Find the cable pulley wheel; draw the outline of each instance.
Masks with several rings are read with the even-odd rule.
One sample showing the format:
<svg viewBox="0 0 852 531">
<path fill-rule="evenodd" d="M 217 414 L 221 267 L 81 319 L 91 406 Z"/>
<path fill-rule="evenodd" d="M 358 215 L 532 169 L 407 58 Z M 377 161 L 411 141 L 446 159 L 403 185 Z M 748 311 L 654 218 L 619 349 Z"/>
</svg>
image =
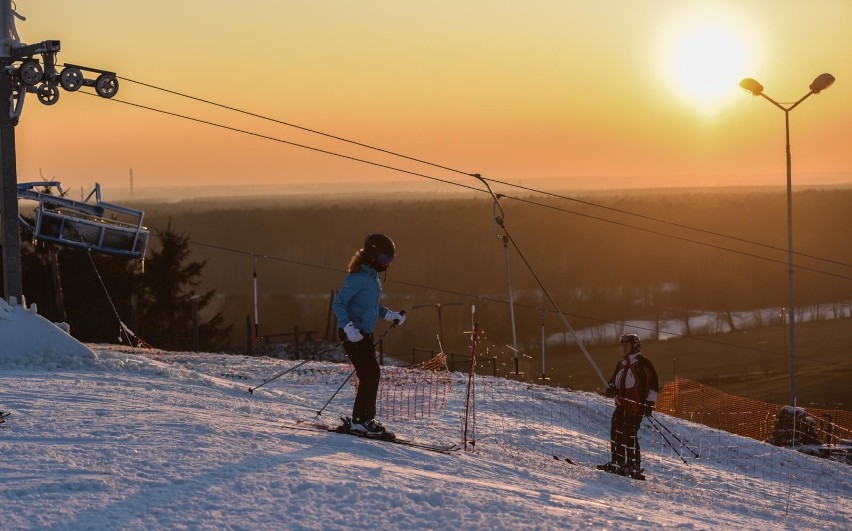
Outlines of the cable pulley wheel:
<svg viewBox="0 0 852 531">
<path fill-rule="evenodd" d="M 38 87 L 37 96 L 40 102 L 45 105 L 50 106 L 54 104 L 58 101 L 60 93 L 58 87 L 54 84 L 44 83 Z"/>
<path fill-rule="evenodd" d="M 111 98 L 118 92 L 119 84 L 117 78 L 112 74 L 102 74 L 97 77 L 95 87 L 97 94 L 104 98 Z"/>
<path fill-rule="evenodd" d="M 80 69 L 75 67 L 65 67 L 60 74 L 60 83 L 63 89 L 70 92 L 77 91 L 83 84 L 84 78 Z"/>
<path fill-rule="evenodd" d="M 30 86 L 34 86 L 43 80 L 44 74 L 42 67 L 37 61 L 25 61 L 21 66 L 19 70 L 19 75 L 23 83 Z"/>
</svg>

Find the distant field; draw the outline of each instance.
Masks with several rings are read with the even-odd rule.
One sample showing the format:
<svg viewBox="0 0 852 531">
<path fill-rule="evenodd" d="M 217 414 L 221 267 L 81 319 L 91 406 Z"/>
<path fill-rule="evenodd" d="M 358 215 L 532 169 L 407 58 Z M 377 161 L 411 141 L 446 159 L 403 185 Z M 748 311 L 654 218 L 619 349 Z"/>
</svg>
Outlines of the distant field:
<svg viewBox="0 0 852 531">
<path fill-rule="evenodd" d="M 503 207 L 515 247 L 510 249 L 514 307 L 508 306 L 505 249 L 495 234 L 493 200 L 478 193 L 467 196 L 374 196 L 359 198 L 343 194 L 256 201 L 232 198 L 190 202 L 145 205 L 149 227 L 171 227 L 190 237 L 193 260 L 205 261 L 201 290 L 216 289 L 216 308 L 233 328 L 232 347 L 244 348 L 246 320 L 258 308 L 261 336 L 295 329 L 323 332 L 329 324 L 329 292 L 340 287 L 344 268 L 366 233 L 387 231 L 397 243 L 397 259 L 385 278 L 383 302 L 387 307 L 411 309 L 411 318 L 389 336 L 384 347 L 409 362 L 413 348 L 435 349 L 439 334 L 446 352 L 467 353 L 471 315 L 463 306 L 476 305 L 476 320 L 485 338 L 481 352 L 498 356 L 497 373 L 503 376 L 514 370 L 513 354 L 506 348 L 516 334 L 519 353 L 530 355 L 519 362 L 526 381 L 541 373 L 541 327 L 550 335 L 565 330 L 553 315 L 543 316 L 541 309 L 551 307 L 541 288 L 542 284 L 577 329 L 655 318 L 680 319 L 687 315 L 745 311 L 754 308 L 779 308 L 786 303 L 786 196 L 781 188 L 755 188 L 623 191 L 589 195 L 581 200 L 548 196 L 504 196 Z M 644 343 L 644 353 L 654 361 L 664 384 L 677 375 L 709 384 L 725 392 L 778 403 L 789 402 L 789 381 L 784 329 L 779 325 L 729 333 Z M 852 249 L 842 228 L 852 227 L 852 187 L 796 189 L 796 248 L 808 253 L 797 258 L 797 303 L 800 309 L 815 305 L 847 304 Z M 852 319 L 799 324 L 797 343 L 798 403 L 852 406 Z M 590 390 L 603 385 L 578 347 L 548 346 L 546 373 L 552 384 Z M 617 344 L 588 347 L 606 379 L 621 355 Z M 258 300 L 253 302 L 253 278 L 257 278 Z M 708 333 L 716 328 L 695 328 L 693 334 Z M 443 314 L 433 309 L 451 303 Z M 667 220 L 665 226 L 648 218 Z"/>
<path fill-rule="evenodd" d="M 781 404 L 788 403 L 790 383 L 785 343 L 785 329 L 779 326 L 768 326 L 732 333 L 674 339 L 662 342 L 643 341 L 643 353 L 654 362 L 663 384 L 673 380 L 674 375 L 699 381 L 730 394 Z M 843 404 L 842 409 L 852 409 L 852 318 L 799 324 L 796 328 L 797 338 L 797 404 L 801 406 L 814 405 L 832 407 Z M 551 384 L 566 385 L 582 389 L 600 388 L 600 381 L 581 352 L 576 349 L 566 358 L 547 361 L 553 368 Z M 621 355 L 617 346 L 589 349 L 607 379 Z"/>
</svg>

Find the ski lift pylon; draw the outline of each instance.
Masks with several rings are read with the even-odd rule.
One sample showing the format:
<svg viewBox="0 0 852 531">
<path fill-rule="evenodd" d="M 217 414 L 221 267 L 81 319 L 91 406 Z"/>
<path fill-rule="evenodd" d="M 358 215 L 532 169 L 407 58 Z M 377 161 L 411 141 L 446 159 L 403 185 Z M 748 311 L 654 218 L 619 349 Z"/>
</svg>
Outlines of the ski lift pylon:
<svg viewBox="0 0 852 531">
<path fill-rule="evenodd" d="M 96 183 L 94 188 L 84 201 L 76 201 L 65 197 L 59 181 L 19 183 L 17 187 L 18 198 L 37 201 L 34 224 L 19 216 L 20 223 L 32 233 L 34 238 L 66 246 L 85 249 L 100 253 L 144 259 L 149 235 L 147 228 L 142 226 L 144 211 L 101 201 L 100 185 Z M 54 188 L 58 190 L 58 194 L 53 193 Z"/>
</svg>

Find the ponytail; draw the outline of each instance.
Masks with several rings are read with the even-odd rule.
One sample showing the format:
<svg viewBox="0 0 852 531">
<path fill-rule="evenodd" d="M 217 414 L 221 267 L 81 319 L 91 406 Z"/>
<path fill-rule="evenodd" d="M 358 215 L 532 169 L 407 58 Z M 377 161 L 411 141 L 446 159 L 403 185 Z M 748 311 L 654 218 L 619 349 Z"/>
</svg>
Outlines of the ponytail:
<svg viewBox="0 0 852 531">
<path fill-rule="evenodd" d="M 361 267 L 366 261 L 364 254 L 362 249 L 358 249 L 355 253 L 350 260 L 348 266 L 348 272 L 353 273 L 359 271 Z"/>
</svg>

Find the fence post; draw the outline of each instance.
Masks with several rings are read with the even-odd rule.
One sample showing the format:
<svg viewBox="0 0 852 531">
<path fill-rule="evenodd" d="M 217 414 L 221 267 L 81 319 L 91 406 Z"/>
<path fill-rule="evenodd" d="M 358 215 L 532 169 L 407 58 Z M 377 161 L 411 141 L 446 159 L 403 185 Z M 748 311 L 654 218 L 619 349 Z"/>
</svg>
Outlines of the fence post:
<svg viewBox="0 0 852 531">
<path fill-rule="evenodd" d="M 326 327 L 324 335 L 324 339 L 328 341 L 330 331 L 334 332 L 333 331 L 331 323 L 332 323 L 332 319 L 333 311 L 332 306 L 334 302 L 336 290 L 332 289 L 330 293 L 330 297 L 329 304 L 327 312 L 327 316 Z"/>
<path fill-rule="evenodd" d="M 298 325 L 294 325 L 294 359 L 300 359 L 299 352 L 299 329 Z"/>
<path fill-rule="evenodd" d="M 477 323 L 474 323 L 471 336 L 470 357 L 470 364 L 468 374 L 468 378 L 465 401 L 462 438 L 462 447 L 466 452 L 469 448 L 469 433 L 471 437 L 471 446 L 476 443 L 473 439 L 473 434 L 475 431 L 475 418 L 472 410 L 475 406 L 474 388 L 476 360 L 477 332 Z"/>
<path fill-rule="evenodd" d="M 679 401 L 680 395 L 680 383 L 677 378 L 677 373 L 675 373 L 674 382 L 674 405 L 675 417 L 680 417 Z"/>
<path fill-rule="evenodd" d="M 247 315 L 246 318 L 246 353 L 249 357 L 253 355 L 252 340 L 252 335 L 251 316 Z"/>
</svg>

